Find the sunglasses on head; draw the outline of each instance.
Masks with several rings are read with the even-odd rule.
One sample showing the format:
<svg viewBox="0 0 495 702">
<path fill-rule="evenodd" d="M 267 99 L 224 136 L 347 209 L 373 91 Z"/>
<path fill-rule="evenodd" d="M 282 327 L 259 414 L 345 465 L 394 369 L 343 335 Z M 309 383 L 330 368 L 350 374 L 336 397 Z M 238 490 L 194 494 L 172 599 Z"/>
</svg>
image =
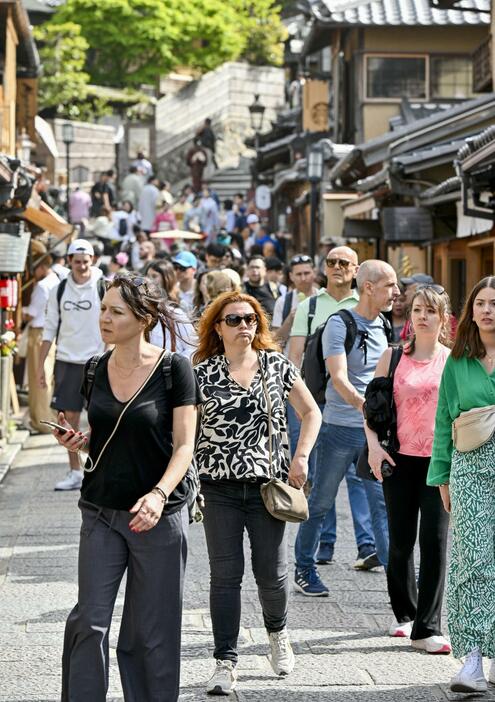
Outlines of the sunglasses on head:
<svg viewBox="0 0 495 702">
<path fill-rule="evenodd" d="M 443 286 L 433 283 L 424 283 L 426 284 L 421 284 L 416 288 L 415 293 L 422 290 L 430 289 L 434 291 L 438 294 L 442 294 L 446 292 Z"/>
<path fill-rule="evenodd" d="M 313 261 L 311 257 L 307 255 L 296 255 L 290 260 L 289 265 L 292 266 L 300 264 L 313 264 Z"/>
<path fill-rule="evenodd" d="M 249 313 L 244 315 L 228 314 L 223 318 L 219 320 L 220 322 L 224 321 L 228 327 L 236 327 L 240 325 L 243 320 L 247 326 L 255 326 L 258 322 L 258 316 L 254 313 Z"/>
<path fill-rule="evenodd" d="M 148 282 L 146 277 L 140 276 L 132 277 L 128 275 L 118 275 L 118 274 L 114 276 L 113 281 L 124 282 L 129 284 L 136 288 L 146 284 Z"/>
<path fill-rule="evenodd" d="M 327 266 L 332 268 L 338 266 L 343 269 L 347 269 L 351 264 L 351 261 L 344 259 L 339 258 L 335 258 L 331 257 L 333 258 L 326 258 L 326 262 Z"/>
</svg>

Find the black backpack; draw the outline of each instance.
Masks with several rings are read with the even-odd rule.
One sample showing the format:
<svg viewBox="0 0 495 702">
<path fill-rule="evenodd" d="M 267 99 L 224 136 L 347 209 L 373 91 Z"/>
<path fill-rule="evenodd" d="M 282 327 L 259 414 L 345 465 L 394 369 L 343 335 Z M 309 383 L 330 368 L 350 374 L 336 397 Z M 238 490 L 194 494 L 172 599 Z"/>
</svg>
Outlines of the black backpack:
<svg viewBox="0 0 495 702">
<path fill-rule="evenodd" d="M 189 520 L 191 524 L 194 521 L 199 522 L 203 520 L 201 508 L 205 502 L 201 494 L 201 485 L 197 466 L 194 456 L 187 470 L 185 475 L 182 480 L 186 482 L 188 490 L 187 504 L 189 513 Z M 93 356 L 89 361 L 86 371 L 84 388 L 86 396 L 87 406 L 89 404 L 96 373 L 97 367 L 101 359 L 108 355 L 111 352 L 106 352 L 105 354 Z M 173 352 L 165 351 L 162 361 L 162 371 L 164 376 L 166 391 L 172 391 L 173 387 L 172 362 Z M 199 417 L 198 419 L 198 428 L 199 426 Z"/>
<path fill-rule="evenodd" d="M 311 335 L 311 326 L 315 315 L 317 296 L 312 296 L 309 303 L 308 324 L 301 373 L 306 385 L 317 403 L 321 406 L 325 401 L 325 394 L 328 378 L 328 373 L 323 355 L 322 342 L 322 335 L 330 317 L 339 316 L 346 326 L 346 336 L 344 346 L 346 355 L 350 354 L 358 334 L 360 337 L 358 348 L 363 348 L 366 362 L 367 354 L 367 348 L 366 341 L 368 337 L 367 332 L 358 329 L 354 316 L 346 309 L 340 310 L 329 316 L 325 322 L 318 326 L 316 330 Z M 388 343 L 392 342 L 393 334 L 392 327 L 388 319 L 381 312 L 380 316 Z"/>
</svg>

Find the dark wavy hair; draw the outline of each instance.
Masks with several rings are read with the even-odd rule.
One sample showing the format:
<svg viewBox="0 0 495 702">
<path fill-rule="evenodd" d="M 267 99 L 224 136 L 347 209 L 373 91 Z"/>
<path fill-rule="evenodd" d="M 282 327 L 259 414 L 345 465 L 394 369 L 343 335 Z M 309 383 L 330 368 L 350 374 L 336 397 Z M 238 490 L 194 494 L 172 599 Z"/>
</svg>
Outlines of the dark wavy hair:
<svg viewBox="0 0 495 702">
<path fill-rule="evenodd" d="M 473 318 L 473 312 L 474 302 L 481 290 L 488 288 L 495 289 L 495 276 L 488 276 L 479 281 L 471 291 L 465 303 L 460 319 L 453 348 L 451 354 L 453 358 L 458 359 L 465 356 L 468 358 L 484 358 L 486 355 L 486 350 L 484 345 L 480 338 L 479 329 Z"/>
<path fill-rule="evenodd" d="M 138 320 L 146 322 L 145 337 L 149 342 L 150 332 L 157 324 L 161 324 L 165 335 L 165 330 L 169 331 L 172 347 L 175 348 L 175 341 L 177 336 L 176 327 L 177 320 L 172 309 L 163 295 L 163 290 L 152 280 L 132 272 L 127 272 L 123 274 L 118 274 L 110 281 L 106 282 L 106 291 L 117 287 L 124 302 L 130 309 L 132 313 Z"/>
<path fill-rule="evenodd" d="M 223 342 L 215 331 L 215 324 L 221 319 L 223 310 L 227 305 L 235 303 L 248 303 L 256 314 L 258 318 L 257 329 L 251 346 L 257 350 L 263 349 L 268 350 L 281 351 L 270 331 L 268 318 L 260 304 L 255 298 L 249 295 L 235 291 L 229 291 L 221 294 L 205 309 L 198 323 L 198 335 L 199 341 L 198 348 L 193 357 L 193 363 L 197 364 L 213 356 L 224 353 Z"/>
<path fill-rule="evenodd" d="M 176 287 L 177 283 L 177 277 L 174 266 L 171 262 L 164 260 L 155 260 L 150 263 L 146 270 L 147 277 L 149 275 L 149 271 L 152 270 L 160 274 L 162 282 L 162 286 L 167 298 L 177 304 L 178 302 Z"/>
</svg>

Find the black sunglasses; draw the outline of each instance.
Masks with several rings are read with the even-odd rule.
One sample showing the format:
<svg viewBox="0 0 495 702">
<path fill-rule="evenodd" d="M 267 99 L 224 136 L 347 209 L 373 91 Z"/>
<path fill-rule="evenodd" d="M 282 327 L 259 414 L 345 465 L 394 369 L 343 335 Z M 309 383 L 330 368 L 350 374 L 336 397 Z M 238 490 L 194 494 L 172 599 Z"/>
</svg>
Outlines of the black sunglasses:
<svg viewBox="0 0 495 702">
<path fill-rule="evenodd" d="M 189 267 L 176 263 L 174 263 L 174 269 L 178 271 L 184 272 L 184 271 L 188 270 Z"/>
<path fill-rule="evenodd" d="M 295 265 L 302 264 L 313 264 L 313 261 L 311 257 L 307 255 L 296 255 L 290 260 L 289 264 L 291 267 Z"/>
<path fill-rule="evenodd" d="M 336 267 L 338 266 L 343 269 L 347 269 L 351 264 L 351 261 L 345 260 L 347 259 L 335 258 L 326 258 L 326 263 L 328 267 Z"/>
<path fill-rule="evenodd" d="M 236 327 L 240 325 L 243 320 L 246 324 L 246 325 L 250 327 L 255 325 L 259 322 L 257 314 L 253 313 L 249 313 L 244 315 L 228 314 L 223 318 L 219 320 L 220 322 L 224 321 L 229 327 Z"/>
<path fill-rule="evenodd" d="M 424 283 L 426 284 L 421 284 L 416 288 L 415 293 L 422 290 L 430 289 L 437 293 L 437 294 L 441 294 L 445 293 L 445 291 L 444 287 L 438 284 L 430 283 Z"/>
</svg>

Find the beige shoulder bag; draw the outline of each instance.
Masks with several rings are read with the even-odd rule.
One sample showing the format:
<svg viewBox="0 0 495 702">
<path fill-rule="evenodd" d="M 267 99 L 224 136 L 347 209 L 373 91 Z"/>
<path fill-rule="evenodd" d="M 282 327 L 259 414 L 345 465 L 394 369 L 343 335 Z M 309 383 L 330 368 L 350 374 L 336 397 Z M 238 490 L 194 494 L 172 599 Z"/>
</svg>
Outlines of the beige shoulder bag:
<svg viewBox="0 0 495 702">
<path fill-rule="evenodd" d="M 260 488 L 261 496 L 268 512 L 278 520 L 296 523 L 306 521 L 309 517 L 307 499 L 302 489 L 295 488 L 277 478 L 273 465 L 272 424 L 272 406 L 263 367 L 263 362 L 260 355 L 258 356 L 263 389 L 267 404 L 269 444 L 269 469 L 270 479 L 267 483 L 263 483 Z"/>
<path fill-rule="evenodd" d="M 476 408 L 463 412 L 456 418 L 452 424 L 452 438 L 454 446 L 460 452 L 467 452 L 478 448 L 489 441 L 495 432 L 495 405 L 491 405 L 484 407 Z"/>
</svg>

